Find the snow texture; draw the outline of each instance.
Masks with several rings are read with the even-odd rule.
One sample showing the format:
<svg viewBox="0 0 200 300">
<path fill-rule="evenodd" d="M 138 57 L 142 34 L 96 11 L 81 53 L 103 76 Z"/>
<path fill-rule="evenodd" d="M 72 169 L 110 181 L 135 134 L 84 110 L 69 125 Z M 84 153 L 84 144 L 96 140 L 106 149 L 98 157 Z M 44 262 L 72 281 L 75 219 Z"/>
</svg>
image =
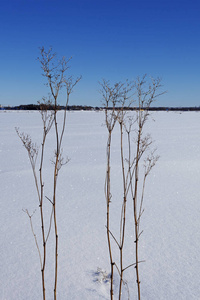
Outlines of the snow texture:
<svg viewBox="0 0 200 300">
<path fill-rule="evenodd" d="M 157 147 L 160 158 L 147 180 L 144 204 L 145 211 L 141 220 L 141 226 L 144 231 L 140 243 L 140 259 L 146 261 L 140 265 L 142 300 L 169 300 L 174 299 L 189 300 L 200 299 L 199 271 L 200 267 L 200 142 L 199 134 L 200 114 L 196 112 L 154 112 L 149 120 L 146 129 L 151 135 Z M 60 170 L 58 181 L 57 205 L 59 244 L 58 299 L 82 300 L 109 299 L 109 275 L 110 269 L 105 225 L 106 221 L 106 204 L 104 190 L 106 167 L 106 151 L 107 131 L 104 125 L 104 112 L 68 112 L 66 132 L 63 142 L 63 152 L 70 158 L 70 162 Z M 39 207 L 30 164 L 25 150 L 15 131 L 15 127 L 19 127 L 21 132 L 29 133 L 33 141 L 40 145 L 42 135 L 40 114 L 36 112 L 0 111 L 0 118 L 0 226 L 1 241 L 0 262 L 0 300 L 28 300 L 42 299 L 41 276 L 39 259 L 28 217 L 22 210 L 27 208 L 31 214 L 36 209 L 33 219 L 34 229 L 40 243 Z M 120 192 L 121 180 L 119 169 L 119 160 L 118 135 L 116 130 L 113 134 L 111 159 L 112 171 L 111 187 L 113 196 L 111 206 L 111 228 L 117 236 L 119 230 L 119 211 L 121 204 Z M 44 168 L 45 186 L 45 195 L 50 197 L 52 192 L 53 174 L 53 166 L 50 161 L 53 156 L 55 136 L 53 129 L 48 135 Z M 52 232 L 48 245 L 46 277 L 47 300 L 53 299 L 53 266 L 54 250 L 53 246 L 54 238 Z M 127 284 L 123 288 L 123 299 L 127 299 L 129 289 L 130 299 L 136 299 L 135 268 L 130 268 L 124 273 Z M 125 263 L 134 262 L 134 236 L 133 227 L 128 222 L 126 236 L 126 250 Z M 116 272 L 114 280 L 115 300 L 118 293 L 118 276 Z M 47 199 L 45 205 L 46 211 L 50 210 L 50 204 Z M 131 203 L 129 203 L 129 219 L 132 213 Z M 113 255 L 118 259 L 117 249 Z"/>
</svg>

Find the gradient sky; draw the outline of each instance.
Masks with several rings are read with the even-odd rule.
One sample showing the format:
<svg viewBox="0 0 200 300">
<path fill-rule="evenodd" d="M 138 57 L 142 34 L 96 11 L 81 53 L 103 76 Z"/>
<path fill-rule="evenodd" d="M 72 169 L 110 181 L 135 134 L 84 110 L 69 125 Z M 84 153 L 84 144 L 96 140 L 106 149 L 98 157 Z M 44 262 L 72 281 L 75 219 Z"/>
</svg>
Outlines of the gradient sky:
<svg viewBox="0 0 200 300">
<path fill-rule="evenodd" d="M 35 103 L 48 93 L 48 89 L 44 85 L 44 80 L 41 74 L 40 64 L 37 60 L 39 53 L 39 47 L 44 46 L 47 50 L 51 45 L 54 51 L 60 56 L 72 57 L 70 73 L 76 76 L 83 75 L 82 79 L 72 95 L 70 104 L 90 105 L 95 106 L 101 105 L 101 97 L 98 91 L 99 87 L 98 82 L 104 78 L 113 82 L 122 81 L 126 79 L 132 80 L 146 73 L 150 76 L 162 78 L 163 89 L 169 92 L 160 98 L 156 106 L 200 106 L 200 1 L 188 0 L 184 1 L 146 0 L 54 0 L 0 0 L 0 105 L 15 105 Z"/>
</svg>

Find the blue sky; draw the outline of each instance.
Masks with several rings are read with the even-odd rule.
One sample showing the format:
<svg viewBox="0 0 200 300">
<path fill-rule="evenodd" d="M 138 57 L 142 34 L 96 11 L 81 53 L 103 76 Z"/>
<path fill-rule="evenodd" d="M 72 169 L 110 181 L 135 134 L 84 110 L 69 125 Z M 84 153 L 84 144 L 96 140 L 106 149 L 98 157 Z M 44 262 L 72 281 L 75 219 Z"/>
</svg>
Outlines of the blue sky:
<svg viewBox="0 0 200 300">
<path fill-rule="evenodd" d="M 72 57 L 70 73 L 76 76 L 82 75 L 82 79 L 72 95 L 70 104 L 91 105 L 101 105 L 101 97 L 98 91 L 99 87 L 98 82 L 104 78 L 113 82 L 122 81 L 126 79 L 132 80 L 146 73 L 150 76 L 162 78 L 163 89 L 168 91 L 167 95 L 162 96 L 157 103 L 158 106 L 200 106 L 200 2 L 193 0 L 188 1 L 140 0 L 60 0 L 0 0 L 0 43 L 1 47 L 0 66 L 0 104 L 7 105 L 15 105 L 35 103 L 48 93 L 48 89 L 44 85 L 44 80 L 41 74 L 40 63 L 36 60 L 39 55 L 39 47 L 44 46 L 47 50 L 51 45 L 54 51 L 60 56 Z"/>
</svg>

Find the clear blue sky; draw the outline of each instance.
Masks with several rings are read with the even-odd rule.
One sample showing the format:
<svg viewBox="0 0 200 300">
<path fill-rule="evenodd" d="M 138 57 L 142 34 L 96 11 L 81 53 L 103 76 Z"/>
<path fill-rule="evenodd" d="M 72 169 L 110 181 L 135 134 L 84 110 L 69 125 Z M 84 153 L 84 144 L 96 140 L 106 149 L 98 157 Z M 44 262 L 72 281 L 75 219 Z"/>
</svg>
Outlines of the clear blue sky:
<svg viewBox="0 0 200 300">
<path fill-rule="evenodd" d="M 47 50 L 50 45 L 59 56 L 73 57 L 70 72 L 75 76 L 82 75 L 83 79 L 76 88 L 71 98 L 70 104 L 93 105 L 101 105 L 98 82 L 103 78 L 108 79 L 112 82 L 123 81 L 127 78 L 131 80 L 146 73 L 154 77 L 161 76 L 164 89 L 169 92 L 161 97 L 157 105 L 162 106 L 200 106 L 200 0 L 167 1 L 163 0 L 56 0 L 0 0 L 0 104 L 7 105 L 15 105 L 35 103 L 48 93 L 48 89 L 44 85 L 39 63 L 36 59 L 39 55 L 39 47 L 44 46 Z"/>
</svg>

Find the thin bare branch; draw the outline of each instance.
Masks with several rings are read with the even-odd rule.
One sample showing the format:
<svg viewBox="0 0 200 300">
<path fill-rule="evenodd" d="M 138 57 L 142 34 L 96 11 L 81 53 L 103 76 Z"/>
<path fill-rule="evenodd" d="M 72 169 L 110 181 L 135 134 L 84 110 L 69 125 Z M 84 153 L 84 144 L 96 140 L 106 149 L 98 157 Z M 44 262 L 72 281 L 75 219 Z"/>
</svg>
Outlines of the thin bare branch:
<svg viewBox="0 0 200 300">
<path fill-rule="evenodd" d="M 49 200 L 49 201 L 53 206 L 53 203 L 50 198 L 48 198 L 46 195 L 45 197 L 48 201 Z"/>
<path fill-rule="evenodd" d="M 124 271 L 129 268 L 133 266 L 136 266 L 136 263 L 132 263 L 134 264 L 131 264 L 123 269 L 123 271 Z M 141 260 L 143 261 L 138 261 L 138 264 L 141 263 L 145 262 L 145 260 Z"/>
<path fill-rule="evenodd" d="M 24 212 L 28 215 L 31 227 L 32 234 L 33 234 L 36 246 L 38 251 L 40 261 L 41 269 L 42 267 L 42 259 L 41 254 L 37 240 L 37 237 L 35 233 L 33 228 L 32 217 L 34 215 L 35 211 L 32 213 L 32 215 L 29 214 L 28 209 L 23 209 L 23 213 Z"/>
<path fill-rule="evenodd" d="M 117 240 L 110 230 L 108 229 L 109 232 L 112 237 L 120 249 L 120 246 Z M 105 226 L 106 228 L 108 227 L 106 226 Z"/>
</svg>

